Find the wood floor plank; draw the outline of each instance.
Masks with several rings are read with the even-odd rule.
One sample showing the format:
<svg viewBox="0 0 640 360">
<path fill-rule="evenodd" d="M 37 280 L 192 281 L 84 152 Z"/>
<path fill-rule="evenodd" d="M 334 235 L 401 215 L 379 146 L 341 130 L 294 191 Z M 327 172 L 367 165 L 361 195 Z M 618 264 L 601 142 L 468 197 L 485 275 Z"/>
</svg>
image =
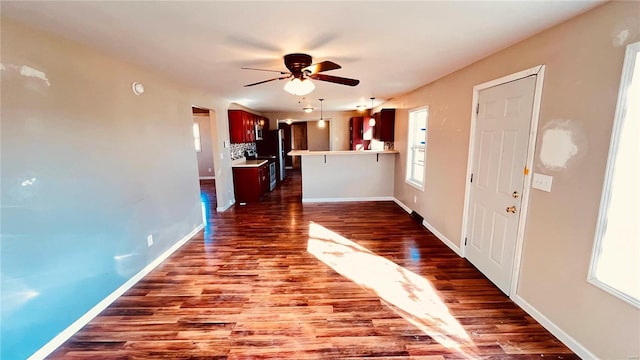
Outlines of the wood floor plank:
<svg viewBox="0 0 640 360">
<path fill-rule="evenodd" d="M 299 173 L 292 172 L 282 184 L 258 203 L 237 205 L 222 214 L 215 211 L 215 181 L 201 181 L 201 190 L 210 207 L 205 229 L 129 290 L 52 354 L 49 359 L 359 359 L 364 358 L 434 360 L 465 359 L 579 359 L 572 352 L 502 293 L 469 263 L 458 256 L 393 202 L 364 202 L 309 204 L 301 202 L 301 181 Z"/>
</svg>

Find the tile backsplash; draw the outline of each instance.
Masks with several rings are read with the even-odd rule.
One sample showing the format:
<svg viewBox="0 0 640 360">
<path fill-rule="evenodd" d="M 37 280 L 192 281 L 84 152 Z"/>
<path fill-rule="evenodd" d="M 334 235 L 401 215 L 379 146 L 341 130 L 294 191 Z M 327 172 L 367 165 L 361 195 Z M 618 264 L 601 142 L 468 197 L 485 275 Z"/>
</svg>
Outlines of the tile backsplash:
<svg viewBox="0 0 640 360">
<path fill-rule="evenodd" d="M 244 155 L 245 150 L 256 150 L 256 146 L 255 142 L 251 142 L 253 143 L 232 143 L 231 146 L 230 150 L 231 154 L 231 160 L 236 160 L 243 157 Z"/>
</svg>

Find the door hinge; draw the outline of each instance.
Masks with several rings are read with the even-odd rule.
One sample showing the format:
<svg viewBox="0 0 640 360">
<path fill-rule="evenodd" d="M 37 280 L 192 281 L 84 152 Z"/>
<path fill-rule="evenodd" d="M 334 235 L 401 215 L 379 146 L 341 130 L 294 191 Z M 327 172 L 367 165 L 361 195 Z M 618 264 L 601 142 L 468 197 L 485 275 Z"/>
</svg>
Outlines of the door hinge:
<svg viewBox="0 0 640 360">
<path fill-rule="evenodd" d="M 476 110 L 476 114 L 479 114 L 479 111 L 480 105 L 481 104 L 477 103 Z"/>
<path fill-rule="evenodd" d="M 467 243 L 468 238 L 466 236 L 465 239 L 464 245 L 465 245 L 466 247 Z"/>
<path fill-rule="evenodd" d="M 473 180 L 473 173 L 471 173 L 470 177 L 470 181 L 472 184 Z"/>
</svg>

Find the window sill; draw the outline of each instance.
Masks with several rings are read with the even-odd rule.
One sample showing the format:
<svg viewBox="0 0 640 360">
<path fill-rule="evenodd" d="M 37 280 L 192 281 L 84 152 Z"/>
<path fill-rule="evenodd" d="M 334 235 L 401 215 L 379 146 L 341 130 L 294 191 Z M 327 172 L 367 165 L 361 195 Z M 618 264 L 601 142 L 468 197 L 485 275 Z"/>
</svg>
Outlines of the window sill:
<svg viewBox="0 0 640 360">
<path fill-rule="evenodd" d="M 424 185 L 422 182 L 422 184 L 409 180 L 405 180 L 405 183 L 421 191 L 424 191 Z"/>
<path fill-rule="evenodd" d="M 608 293 L 625 302 L 638 309 L 640 309 L 640 300 L 633 297 L 612 287 L 601 281 L 595 278 L 588 278 L 588 282 L 600 289 Z"/>
</svg>

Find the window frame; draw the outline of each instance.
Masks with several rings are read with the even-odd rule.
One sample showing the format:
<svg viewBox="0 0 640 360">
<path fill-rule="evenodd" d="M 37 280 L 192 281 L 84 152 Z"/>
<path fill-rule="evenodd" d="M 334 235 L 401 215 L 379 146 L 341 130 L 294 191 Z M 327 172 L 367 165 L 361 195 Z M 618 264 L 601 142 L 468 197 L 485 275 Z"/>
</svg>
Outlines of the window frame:
<svg viewBox="0 0 640 360">
<path fill-rule="evenodd" d="M 611 137 L 608 157 L 597 222 L 594 242 L 588 275 L 588 282 L 637 308 L 640 308 L 640 297 L 637 298 L 598 278 L 597 274 L 599 258 L 603 247 L 604 236 L 606 231 L 608 214 L 610 206 L 616 159 L 618 154 L 618 147 L 623 128 L 623 124 L 627 117 L 628 91 L 634 76 L 634 71 L 640 71 L 640 69 L 636 69 L 636 64 L 637 58 L 640 58 L 640 42 L 636 42 L 628 45 L 625 52 L 625 58 L 623 66 L 613 127 Z"/>
<path fill-rule="evenodd" d="M 429 119 L 429 105 L 419 107 L 408 111 L 407 149 L 407 159 L 405 164 L 406 168 L 405 177 L 405 183 L 422 191 L 424 191 L 427 159 L 427 138 Z M 423 166 L 422 181 L 418 181 L 414 176 L 414 162 L 415 164 L 414 152 L 415 136 L 414 131 L 416 130 L 414 113 L 415 114 L 423 111 L 426 112 L 424 135 L 424 161 Z"/>
</svg>

